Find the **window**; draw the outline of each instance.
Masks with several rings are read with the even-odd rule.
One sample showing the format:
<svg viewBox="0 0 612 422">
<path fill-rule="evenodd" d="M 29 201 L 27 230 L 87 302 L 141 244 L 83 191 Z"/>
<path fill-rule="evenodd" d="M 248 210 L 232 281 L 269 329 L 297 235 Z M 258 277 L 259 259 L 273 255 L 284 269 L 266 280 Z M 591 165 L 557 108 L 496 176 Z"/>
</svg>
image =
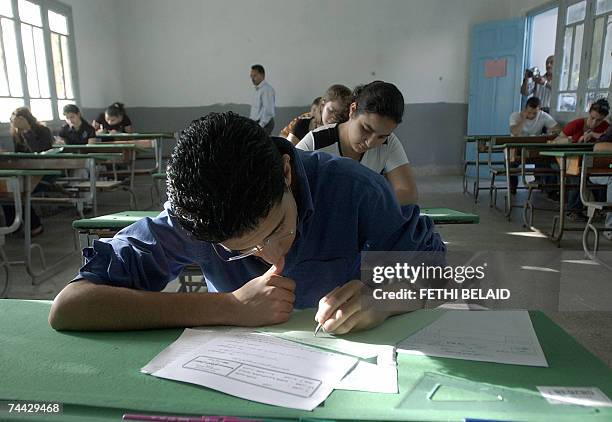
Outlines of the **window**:
<svg viewBox="0 0 612 422">
<path fill-rule="evenodd" d="M 74 55 L 74 39 L 72 34 L 71 13 L 69 8 L 51 0 L 0 0 L 0 122 L 5 123 L 9 121 L 12 111 L 19 106 L 28 106 L 39 121 L 48 121 L 61 118 L 63 105 L 77 101 L 74 63 L 71 59 Z"/>
<path fill-rule="evenodd" d="M 558 67 L 560 76 L 556 94 L 556 111 L 562 113 L 570 113 L 578 116 L 586 112 L 592 103 L 600 98 L 609 98 L 612 69 L 612 0 L 565 0 L 560 7 L 559 22 L 563 27 L 559 33 L 563 39 L 558 41 L 556 51 L 561 54 L 562 59 Z"/>
</svg>

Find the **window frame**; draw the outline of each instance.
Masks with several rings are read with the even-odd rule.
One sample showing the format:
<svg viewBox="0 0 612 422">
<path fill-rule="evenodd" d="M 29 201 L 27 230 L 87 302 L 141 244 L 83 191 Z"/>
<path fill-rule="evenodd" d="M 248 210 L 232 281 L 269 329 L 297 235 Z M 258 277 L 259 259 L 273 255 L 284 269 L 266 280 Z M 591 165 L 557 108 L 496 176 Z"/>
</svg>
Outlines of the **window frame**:
<svg viewBox="0 0 612 422">
<path fill-rule="evenodd" d="M 68 58 L 70 62 L 73 94 L 75 103 L 80 104 L 80 96 L 75 36 L 72 11 L 72 7 L 55 0 L 26 0 L 39 6 L 41 11 L 43 38 L 45 49 L 46 63 L 47 73 L 49 81 L 49 90 L 52 108 L 52 120 L 45 120 L 50 123 L 58 123 L 64 119 L 60 114 L 58 108 L 58 96 L 56 90 L 56 77 L 53 65 L 53 55 L 51 41 L 51 30 L 49 24 L 48 11 L 52 11 L 60 14 L 66 17 L 68 32 L 67 38 L 68 46 Z M 28 86 L 24 49 L 21 30 L 22 21 L 19 13 L 18 0 L 11 0 L 13 11 L 13 20 L 15 24 L 15 35 L 18 60 L 20 71 L 24 105 L 30 108 L 31 98 Z M 0 122 L 0 128 L 5 130 L 10 127 L 10 123 L 4 122 Z M 3 98 L 18 98 L 20 97 L 8 97 Z"/>
<path fill-rule="evenodd" d="M 596 16 L 595 15 L 597 0 L 586 0 L 586 6 L 585 19 L 582 21 L 584 25 L 578 86 L 575 91 L 569 90 L 560 91 L 560 86 L 564 51 L 563 49 L 564 45 L 565 31 L 568 26 L 566 24 L 567 8 L 583 0 L 559 0 L 559 6 L 555 47 L 555 55 L 553 89 L 553 96 L 551 104 L 552 112 L 561 119 L 567 121 L 582 117 L 586 114 L 585 109 L 587 105 L 585 101 L 587 93 L 592 91 L 605 93 L 607 89 L 597 88 L 592 90 L 587 87 L 590 70 Z M 576 101 L 576 111 L 558 111 L 558 105 L 559 95 L 566 92 L 575 92 L 577 96 Z M 571 65 L 573 62 L 574 42 L 572 42 L 571 52 L 570 74 L 567 78 L 571 78 Z M 612 81 L 607 90 L 608 100 L 612 100 Z M 605 55 L 601 54 L 599 66 L 600 66 L 600 73 L 599 77 L 601 78 L 602 61 Z M 605 53 L 605 35 L 602 44 L 601 51 Z M 576 23 L 569 25 L 575 28 Z"/>
</svg>

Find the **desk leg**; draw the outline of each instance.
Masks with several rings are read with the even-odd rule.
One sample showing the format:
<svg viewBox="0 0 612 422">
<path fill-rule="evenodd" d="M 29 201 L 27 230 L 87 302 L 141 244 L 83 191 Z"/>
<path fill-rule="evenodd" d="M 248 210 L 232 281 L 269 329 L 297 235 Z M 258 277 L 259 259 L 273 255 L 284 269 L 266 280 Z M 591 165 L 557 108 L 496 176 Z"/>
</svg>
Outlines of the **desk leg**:
<svg viewBox="0 0 612 422">
<path fill-rule="evenodd" d="M 480 187 L 480 149 L 479 151 L 480 142 L 478 139 L 476 142 L 476 149 L 475 153 L 476 153 L 475 167 L 476 175 L 474 185 L 474 202 L 477 204 Z"/>
<path fill-rule="evenodd" d="M 163 150 L 163 139 L 164 138 L 160 137 L 159 138 L 155 138 L 155 149 L 156 163 L 157 171 L 159 174 L 162 170 Z"/>
<path fill-rule="evenodd" d="M 505 211 L 505 215 L 509 221 L 511 217 L 512 203 L 511 191 L 510 170 L 510 148 L 504 148 L 504 155 L 506 175 L 506 190 Z"/>
<path fill-rule="evenodd" d="M 97 197 L 96 182 L 97 178 L 96 169 L 96 163 L 95 159 L 90 158 L 88 161 L 89 174 L 90 184 L 90 196 L 92 207 L 93 215 L 95 218 L 98 214 L 97 205 Z"/>
<path fill-rule="evenodd" d="M 565 219 L 565 186 L 566 164 L 566 158 L 561 156 L 560 160 L 559 191 L 560 191 L 559 206 L 559 215 L 553 219 L 553 224 L 550 236 L 552 241 L 556 243 L 559 247 L 563 235 Z"/>
</svg>

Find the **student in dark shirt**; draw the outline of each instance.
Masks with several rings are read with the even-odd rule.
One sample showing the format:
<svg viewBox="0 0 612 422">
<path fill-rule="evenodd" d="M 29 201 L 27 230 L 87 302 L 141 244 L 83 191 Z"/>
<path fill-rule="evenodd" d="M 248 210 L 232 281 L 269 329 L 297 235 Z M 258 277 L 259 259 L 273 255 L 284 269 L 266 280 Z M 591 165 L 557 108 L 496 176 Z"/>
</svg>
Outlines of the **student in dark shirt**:
<svg viewBox="0 0 612 422">
<path fill-rule="evenodd" d="M 111 105 L 94 120 L 92 124 L 96 131 L 96 133 L 108 133 L 112 134 L 117 133 L 133 133 L 132 123 L 130 119 L 127 115 L 123 103 L 116 102 Z"/>
<path fill-rule="evenodd" d="M 80 110 L 75 104 L 69 104 L 63 107 L 63 114 L 67 123 L 62 126 L 58 134 L 67 145 L 79 145 L 88 144 L 91 139 L 95 139 L 95 128 L 82 118 Z"/>
<path fill-rule="evenodd" d="M 41 152 L 52 148 L 53 141 L 54 139 L 50 130 L 45 126 L 39 123 L 27 107 L 20 107 L 15 110 L 12 115 L 10 120 L 11 126 L 11 133 L 14 144 L 15 152 L 24 152 L 28 153 Z M 40 219 L 33 208 L 31 208 L 31 232 L 32 236 L 36 236 L 42 233 L 43 229 Z M 15 218 L 15 209 L 13 205 L 3 205 L 5 220 L 6 225 L 11 225 Z M 34 190 L 33 193 L 40 192 L 53 181 L 53 177 L 45 176 Z"/>
</svg>

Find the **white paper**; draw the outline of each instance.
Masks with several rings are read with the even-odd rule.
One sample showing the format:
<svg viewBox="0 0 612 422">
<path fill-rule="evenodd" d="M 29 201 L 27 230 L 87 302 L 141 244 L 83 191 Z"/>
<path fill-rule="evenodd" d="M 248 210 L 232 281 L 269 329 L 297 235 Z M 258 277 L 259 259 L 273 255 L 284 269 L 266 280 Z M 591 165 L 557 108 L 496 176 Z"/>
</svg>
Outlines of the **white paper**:
<svg viewBox="0 0 612 422">
<path fill-rule="evenodd" d="M 398 352 L 431 356 L 521 365 L 549 367 L 535 333 L 529 315 L 526 311 L 447 311 L 437 320 L 428 326 L 402 341 L 398 346 Z"/>
<path fill-rule="evenodd" d="M 549 403 L 557 405 L 578 405 L 592 407 L 612 407 L 612 402 L 598 387 L 577 387 L 555 386 L 537 386 L 540 393 Z"/>
<path fill-rule="evenodd" d="M 268 334 L 284 339 L 299 343 L 335 351 L 345 354 L 357 357 L 361 359 L 374 359 L 389 346 L 357 342 L 335 337 L 326 333 L 320 333 L 315 337 L 312 332 L 296 331 L 288 331 L 280 333 L 270 332 Z"/>
<path fill-rule="evenodd" d="M 174 360 L 185 354 L 189 353 L 194 350 L 199 346 L 220 335 L 239 332 L 249 332 L 247 329 L 234 327 L 205 327 L 207 328 L 185 329 L 180 337 L 162 351 L 139 371 L 146 374 L 150 374 L 162 368 Z"/>
<path fill-rule="evenodd" d="M 357 358 L 324 351 L 267 335 L 250 333 L 229 334 L 217 335 L 186 353 L 180 353 L 178 358 L 151 374 L 158 377 L 197 384 L 246 399 L 268 404 L 306 410 L 312 410 L 317 406 L 332 392 L 334 387 L 357 363 Z"/>
</svg>

